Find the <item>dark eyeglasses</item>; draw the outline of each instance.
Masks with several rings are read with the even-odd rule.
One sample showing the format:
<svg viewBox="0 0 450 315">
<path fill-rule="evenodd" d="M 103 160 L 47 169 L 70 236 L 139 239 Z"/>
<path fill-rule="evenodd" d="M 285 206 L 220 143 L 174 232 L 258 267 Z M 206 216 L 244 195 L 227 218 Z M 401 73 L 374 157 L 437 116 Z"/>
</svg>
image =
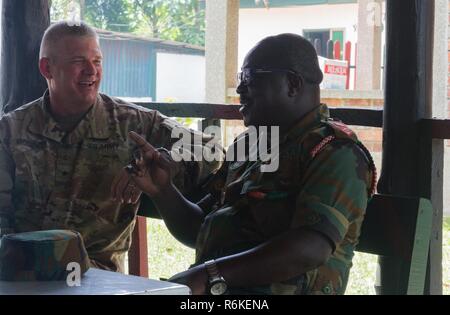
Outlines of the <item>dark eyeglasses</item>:
<svg viewBox="0 0 450 315">
<path fill-rule="evenodd" d="M 303 77 L 301 75 L 296 72 L 292 70 L 284 69 L 258 69 L 244 68 L 242 71 L 237 73 L 237 81 L 238 85 L 240 84 L 249 85 L 254 79 L 255 75 L 259 74 L 272 73 L 289 73 L 299 77 Z"/>
</svg>

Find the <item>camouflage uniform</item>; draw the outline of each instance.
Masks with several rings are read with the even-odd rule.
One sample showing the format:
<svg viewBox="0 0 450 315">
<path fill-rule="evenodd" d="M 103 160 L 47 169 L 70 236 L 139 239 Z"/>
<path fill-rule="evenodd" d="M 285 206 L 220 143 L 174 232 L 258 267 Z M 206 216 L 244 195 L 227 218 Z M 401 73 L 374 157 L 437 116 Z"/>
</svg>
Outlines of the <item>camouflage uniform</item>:
<svg viewBox="0 0 450 315">
<path fill-rule="evenodd" d="M 57 123 L 47 111 L 49 99 L 47 91 L 43 97 L 2 117 L 0 123 L 0 229 L 7 230 L 11 227 L 15 233 L 30 231 L 56 229 L 65 229 L 76 230 L 82 234 L 89 255 L 94 265 L 104 269 L 123 271 L 124 257 L 130 246 L 138 204 L 120 204 L 109 197 L 112 181 L 122 168 L 132 159 L 136 146 L 128 137 L 128 132 L 133 131 L 146 136 L 147 140 L 156 147 L 162 146 L 169 149 L 177 139 L 171 139 L 171 132 L 174 127 L 180 125 L 155 111 L 147 109 L 99 94 L 95 104 L 72 132 L 62 132 Z M 188 192 L 209 174 L 220 166 L 217 162 L 182 162 L 177 165 L 175 183 L 184 193 Z M 212 139 L 202 137 L 203 144 Z"/>
<path fill-rule="evenodd" d="M 286 232 L 290 229 L 305 228 L 319 232 L 327 238 L 333 246 L 332 257 L 323 265 L 302 275 L 281 283 L 275 283 L 265 286 L 246 288 L 232 288 L 231 294 L 344 294 L 352 261 L 353 252 L 357 243 L 367 203 L 373 192 L 375 171 L 370 155 L 357 140 L 355 135 L 345 125 L 330 120 L 328 110 L 324 104 L 307 115 L 286 134 L 280 136 L 279 167 L 275 173 L 260 172 L 261 161 L 226 162 L 208 184 L 210 193 L 197 204 L 208 214 L 201 228 L 196 245 L 196 264 L 212 259 L 235 254 L 252 248 Z M 234 145 L 245 138 L 238 138 Z"/>
</svg>

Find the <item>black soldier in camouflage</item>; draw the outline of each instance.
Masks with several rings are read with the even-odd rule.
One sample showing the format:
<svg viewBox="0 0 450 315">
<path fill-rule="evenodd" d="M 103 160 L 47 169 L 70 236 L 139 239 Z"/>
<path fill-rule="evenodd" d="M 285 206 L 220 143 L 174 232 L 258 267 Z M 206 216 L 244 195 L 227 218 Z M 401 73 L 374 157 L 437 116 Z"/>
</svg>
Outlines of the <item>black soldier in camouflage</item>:
<svg viewBox="0 0 450 315">
<path fill-rule="evenodd" d="M 169 280 L 189 285 L 194 294 L 337 294 L 344 294 L 354 251 L 358 240 L 368 200 L 374 193 L 376 174 L 372 158 L 353 132 L 341 122 L 330 119 L 326 105 L 320 103 L 320 85 L 322 77 L 314 47 L 305 39 L 295 34 L 283 34 L 263 39 L 245 57 L 237 89 L 242 106 L 241 111 L 246 127 L 278 127 L 280 134 L 278 144 L 270 143 L 272 149 L 278 151 L 273 158 L 279 160 L 279 168 L 273 172 L 263 172 L 264 160 L 251 161 L 249 154 L 243 161 L 226 161 L 206 185 L 208 193 L 198 204 L 185 199 L 172 183 L 166 159 L 139 135 L 133 133 L 129 136 L 140 145 L 144 159 L 137 162 L 138 172 L 132 176 L 135 183 L 154 200 L 171 233 L 185 244 L 196 248 L 196 262 L 190 269 L 176 275 Z M 239 146 L 240 142 L 247 142 L 247 134 L 237 138 L 229 150 Z M 116 198 L 124 193 L 116 187 L 113 191 Z"/>
</svg>

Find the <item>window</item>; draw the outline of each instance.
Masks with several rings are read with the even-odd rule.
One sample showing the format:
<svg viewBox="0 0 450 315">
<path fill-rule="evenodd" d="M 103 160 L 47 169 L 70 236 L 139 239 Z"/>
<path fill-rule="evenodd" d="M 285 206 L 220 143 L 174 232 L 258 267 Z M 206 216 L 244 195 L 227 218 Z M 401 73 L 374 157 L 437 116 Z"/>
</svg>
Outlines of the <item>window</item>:
<svg viewBox="0 0 450 315">
<path fill-rule="evenodd" d="M 318 55 L 326 58 L 330 58 L 327 51 L 327 44 L 330 39 L 334 42 L 339 41 L 341 49 L 340 50 L 340 55 L 343 56 L 343 50 L 345 42 L 344 41 L 344 30 L 327 29 L 322 30 L 303 30 L 303 36 L 309 40 L 316 48 Z"/>
</svg>

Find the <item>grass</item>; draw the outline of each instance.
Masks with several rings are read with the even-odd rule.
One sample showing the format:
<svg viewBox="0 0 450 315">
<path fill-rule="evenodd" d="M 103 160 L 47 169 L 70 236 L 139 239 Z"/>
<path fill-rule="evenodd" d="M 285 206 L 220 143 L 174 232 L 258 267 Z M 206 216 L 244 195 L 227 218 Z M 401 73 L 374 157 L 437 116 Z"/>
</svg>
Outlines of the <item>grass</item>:
<svg viewBox="0 0 450 315">
<path fill-rule="evenodd" d="M 195 251 L 183 245 L 171 236 L 162 220 L 148 219 L 149 268 L 150 277 L 154 279 L 164 278 L 168 278 L 177 273 L 185 270 L 194 262 L 195 256 Z M 353 262 L 353 267 L 350 273 L 349 281 L 346 292 L 347 295 L 375 295 L 374 287 L 377 264 L 377 256 L 360 253 L 356 253 Z M 443 229 L 443 291 L 445 295 L 450 295 L 450 218 L 445 218 Z"/>
<path fill-rule="evenodd" d="M 163 221 L 154 219 L 147 219 L 148 237 L 149 270 L 150 278 L 156 279 L 163 278 L 169 278 L 179 272 L 186 270 L 194 262 L 195 256 L 195 250 L 185 246 L 176 240 L 168 231 Z"/>
<path fill-rule="evenodd" d="M 443 261 L 442 265 L 443 269 L 443 294 L 446 295 L 450 295 L 450 217 L 448 217 L 444 220 L 443 233 Z"/>
</svg>

